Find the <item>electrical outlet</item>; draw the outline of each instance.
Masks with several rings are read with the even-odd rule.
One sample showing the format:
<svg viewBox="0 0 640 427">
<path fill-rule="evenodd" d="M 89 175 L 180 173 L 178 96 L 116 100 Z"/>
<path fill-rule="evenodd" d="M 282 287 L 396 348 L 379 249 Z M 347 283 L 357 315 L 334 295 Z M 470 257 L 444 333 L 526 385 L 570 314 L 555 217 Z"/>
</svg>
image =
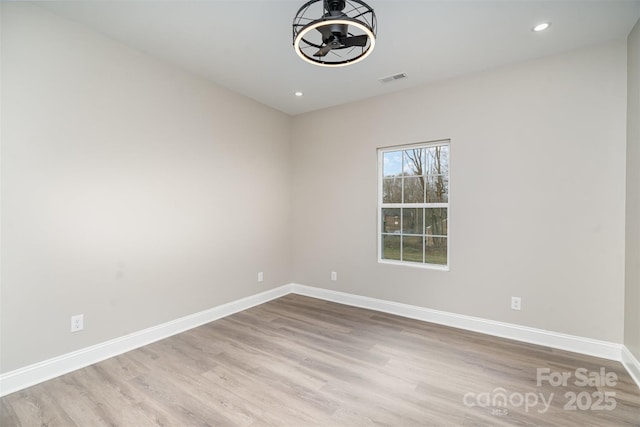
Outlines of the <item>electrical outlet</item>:
<svg viewBox="0 0 640 427">
<path fill-rule="evenodd" d="M 337 272 L 333 271 L 331 273 L 331 280 L 333 281 L 337 281 Z"/>
<path fill-rule="evenodd" d="M 71 332 L 77 332 L 83 330 L 83 316 L 81 313 L 80 315 L 76 315 L 71 317 Z"/>
<path fill-rule="evenodd" d="M 511 309 L 514 310 L 521 310 L 521 298 L 519 297 L 511 297 Z"/>
<path fill-rule="evenodd" d="M 258 272 L 258 282 L 263 282 L 264 278 L 264 276 L 263 272 Z"/>
</svg>

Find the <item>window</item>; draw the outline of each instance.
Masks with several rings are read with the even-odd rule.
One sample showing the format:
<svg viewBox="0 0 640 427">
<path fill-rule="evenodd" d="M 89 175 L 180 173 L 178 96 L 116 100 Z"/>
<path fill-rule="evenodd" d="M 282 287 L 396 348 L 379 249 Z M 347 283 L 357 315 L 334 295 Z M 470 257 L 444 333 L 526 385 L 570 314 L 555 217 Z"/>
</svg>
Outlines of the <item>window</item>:
<svg viewBox="0 0 640 427">
<path fill-rule="evenodd" d="M 378 258 L 379 262 L 443 269 L 448 269 L 449 261 L 448 251 L 449 207 L 449 140 L 428 143 L 378 149 L 379 180 L 378 187 Z"/>
</svg>

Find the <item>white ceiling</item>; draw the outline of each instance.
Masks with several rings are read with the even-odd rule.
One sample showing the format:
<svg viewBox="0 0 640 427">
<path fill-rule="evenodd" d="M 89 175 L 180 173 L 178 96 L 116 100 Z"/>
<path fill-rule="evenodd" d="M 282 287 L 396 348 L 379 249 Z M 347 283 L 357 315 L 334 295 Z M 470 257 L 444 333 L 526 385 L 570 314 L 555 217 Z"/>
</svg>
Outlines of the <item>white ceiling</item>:
<svg viewBox="0 0 640 427">
<path fill-rule="evenodd" d="M 377 13 L 378 35 L 374 52 L 362 62 L 341 68 L 327 68 L 311 65 L 299 59 L 292 48 L 292 20 L 298 9 L 305 1 L 240 0 L 232 1 L 84 1 L 36 2 L 41 6 L 140 50 L 189 70 L 225 87 L 292 115 L 337 105 L 452 77 L 626 37 L 640 16 L 640 0 L 568 1 L 531 1 L 519 0 L 485 1 L 371 0 L 367 2 Z M 377 79 L 401 72 L 407 73 L 408 79 L 382 84 Z M 533 33 L 530 28 L 542 21 L 552 21 L 552 26 L 545 33 Z M 303 91 L 304 97 L 294 96 L 295 91 Z"/>
</svg>

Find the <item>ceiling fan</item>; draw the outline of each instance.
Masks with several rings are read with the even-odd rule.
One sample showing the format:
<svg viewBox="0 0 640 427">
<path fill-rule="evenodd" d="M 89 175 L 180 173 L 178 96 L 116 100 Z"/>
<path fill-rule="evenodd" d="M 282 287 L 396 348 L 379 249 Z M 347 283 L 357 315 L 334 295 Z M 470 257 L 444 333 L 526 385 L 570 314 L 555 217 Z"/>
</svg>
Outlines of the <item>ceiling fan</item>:
<svg viewBox="0 0 640 427">
<path fill-rule="evenodd" d="M 376 30 L 376 18 L 373 9 L 365 3 L 359 0 L 312 0 L 303 5 L 294 18 L 293 29 L 294 49 L 299 56 L 306 61 L 318 65 L 335 67 L 347 65 L 360 61 L 371 53 L 375 44 Z"/>
<path fill-rule="evenodd" d="M 362 47 L 366 46 L 368 39 L 368 35 L 364 34 L 355 36 L 350 36 L 348 32 L 349 24 L 333 23 L 326 25 L 316 28 L 322 35 L 324 46 L 313 55 L 317 57 L 323 57 L 333 49 L 341 49 L 356 46 Z M 329 21 L 334 20 L 343 20 L 348 16 L 342 12 L 346 6 L 345 1 L 337 0 L 332 1 L 326 1 L 325 4 L 328 11 L 323 17 Z"/>
</svg>

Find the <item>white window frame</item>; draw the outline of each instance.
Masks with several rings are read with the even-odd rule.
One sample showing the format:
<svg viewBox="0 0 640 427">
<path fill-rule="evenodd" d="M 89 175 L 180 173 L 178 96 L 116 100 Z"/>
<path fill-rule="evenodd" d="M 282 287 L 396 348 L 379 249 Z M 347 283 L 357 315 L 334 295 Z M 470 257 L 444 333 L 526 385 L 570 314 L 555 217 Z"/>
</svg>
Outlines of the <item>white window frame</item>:
<svg viewBox="0 0 640 427">
<path fill-rule="evenodd" d="M 377 152 L 378 158 L 378 173 L 377 216 L 377 253 L 378 263 L 413 267 L 427 269 L 449 271 L 451 263 L 450 254 L 451 224 L 450 219 L 451 187 L 450 183 L 451 175 L 451 142 L 449 139 L 441 140 L 378 148 Z M 384 176 L 383 165 L 384 153 L 400 151 L 411 149 L 435 147 L 435 146 L 447 146 L 449 155 L 448 158 L 448 172 L 447 176 L 449 181 L 447 202 L 435 203 L 383 203 L 383 184 Z M 382 226 L 382 210 L 386 208 L 447 208 L 447 264 L 432 264 L 424 262 L 419 262 L 399 260 L 383 259 L 382 254 L 383 233 Z M 402 242 L 400 248 L 402 259 Z M 402 230 L 402 222 L 399 229 Z M 400 232 L 400 236 L 404 235 Z"/>
</svg>

